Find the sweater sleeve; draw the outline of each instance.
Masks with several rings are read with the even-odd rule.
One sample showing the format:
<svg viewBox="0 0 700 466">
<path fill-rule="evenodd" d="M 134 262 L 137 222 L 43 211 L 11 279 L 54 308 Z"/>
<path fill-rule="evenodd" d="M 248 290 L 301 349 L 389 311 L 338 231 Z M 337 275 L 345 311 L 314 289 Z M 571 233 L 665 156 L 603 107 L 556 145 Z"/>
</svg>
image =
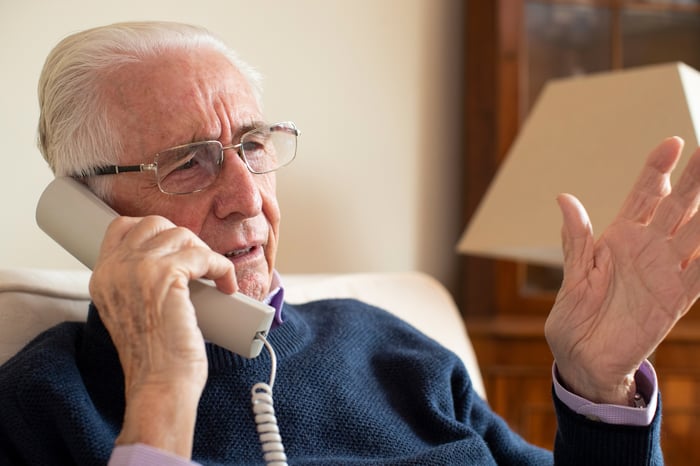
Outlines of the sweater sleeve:
<svg viewBox="0 0 700 466">
<path fill-rule="evenodd" d="M 601 466 L 663 465 L 663 460 L 660 443 L 661 403 L 660 396 L 657 395 L 657 409 L 650 425 L 635 426 L 610 424 L 591 419 L 574 411 L 559 399 L 552 388 L 552 393 L 558 424 L 553 453 L 530 444 L 512 430 L 503 419 L 492 411 L 486 402 L 475 397 L 471 405 L 470 424 L 478 430 L 488 445 L 497 464 L 528 465 L 545 465 L 588 466 L 592 465 Z"/>
<path fill-rule="evenodd" d="M 554 448 L 555 464 L 570 465 L 597 465 L 601 466 L 612 465 L 618 466 L 633 465 L 663 465 L 663 458 L 660 443 L 661 405 L 660 394 L 657 399 L 657 409 L 650 426 L 635 426 L 604 423 L 576 413 L 564 404 L 553 392 L 553 396 L 558 425 Z"/>
</svg>

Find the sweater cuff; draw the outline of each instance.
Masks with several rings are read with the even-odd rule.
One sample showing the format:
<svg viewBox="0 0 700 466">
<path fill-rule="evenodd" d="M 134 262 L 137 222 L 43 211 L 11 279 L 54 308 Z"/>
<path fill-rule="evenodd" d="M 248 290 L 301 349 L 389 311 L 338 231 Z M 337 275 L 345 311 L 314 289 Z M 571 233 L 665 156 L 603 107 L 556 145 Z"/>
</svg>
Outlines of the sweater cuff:
<svg viewBox="0 0 700 466">
<path fill-rule="evenodd" d="M 610 465 L 621 466 L 646 464 L 647 465 L 664 465 L 660 444 L 661 406 L 660 396 L 657 396 L 657 409 L 651 424 L 647 426 L 624 425 L 601 422 L 576 413 L 568 407 L 553 393 L 558 426 L 554 449 L 554 463 L 559 464 L 587 466 L 594 465 L 599 466 Z"/>
</svg>

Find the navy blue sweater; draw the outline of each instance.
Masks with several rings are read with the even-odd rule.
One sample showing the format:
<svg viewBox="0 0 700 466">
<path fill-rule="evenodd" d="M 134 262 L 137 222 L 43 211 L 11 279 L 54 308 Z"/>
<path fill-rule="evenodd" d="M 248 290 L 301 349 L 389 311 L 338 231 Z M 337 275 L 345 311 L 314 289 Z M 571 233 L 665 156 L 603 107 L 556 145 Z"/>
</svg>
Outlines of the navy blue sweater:
<svg viewBox="0 0 700 466">
<path fill-rule="evenodd" d="M 555 460 L 551 453 L 530 445 L 511 431 L 474 392 L 468 375 L 458 357 L 388 313 L 353 300 L 327 300 L 296 306 L 284 305 L 285 323 L 269 335 L 278 357 L 278 371 L 274 389 L 275 408 L 290 465 L 358 465 L 551 464 Z M 94 308 L 90 309 L 87 323 L 65 323 L 46 331 L 0 369 L 0 464 L 69 465 L 106 465 L 124 414 L 123 376 L 113 345 Z M 199 404 L 192 459 L 205 464 L 263 464 L 251 409 L 250 390 L 254 383 L 269 380 L 270 360 L 265 350 L 257 359 L 247 360 L 208 343 L 209 377 Z M 659 414 L 649 428 L 613 426 L 587 420 L 555 401 L 560 427 L 556 441 L 555 455 L 559 464 L 660 464 Z"/>
</svg>

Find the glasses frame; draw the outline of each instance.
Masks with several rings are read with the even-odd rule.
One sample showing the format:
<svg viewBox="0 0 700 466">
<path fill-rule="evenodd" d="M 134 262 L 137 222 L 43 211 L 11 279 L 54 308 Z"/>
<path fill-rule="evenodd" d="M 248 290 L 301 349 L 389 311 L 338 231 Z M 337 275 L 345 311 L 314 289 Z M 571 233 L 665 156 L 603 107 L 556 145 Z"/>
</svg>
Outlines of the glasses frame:
<svg viewBox="0 0 700 466">
<path fill-rule="evenodd" d="M 295 138 L 299 136 L 301 132 L 292 121 L 285 121 L 269 125 L 256 127 L 242 134 L 239 143 L 225 146 L 219 140 L 211 140 L 199 141 L 180 145 L 168 148 L 155 154 L 153 162 L 134 165 L 111 165 L 98 167 L 94 168 L 88 176 L 114 175 L 132 172 L 145 172 L 149 171 L 154 172 L 159 190 L 164 194 L 177 195 L 196 193 L 207 189 L 211 184 L 196 190 L 180 193 L 167 191 L 162 188 L 160 179 L 158 176 L 158 157 L 165 152 L 184 148 L 184 147 L 208 144 L 217 144 L 220 149 L 220 154 L 216 164 L 222 167 L 224 160 L 224 152 L 227 150 L 235 150 L 238 156 L 243 162 L 249 172 L 253 174 L 264 174 L 273 172 L 291 163 L 296 157 L 296 142 L 293 156 L 285 163 L 273 169 L 261 171 L 253 169 L 246 158 L 244 150 L 242 149 L 246 136 L 265 129 L 270 130 L 274 128 L 282 128 L 294 134 Z M 218 179 L 221 169 L 215 178 Z"/>
</svg>

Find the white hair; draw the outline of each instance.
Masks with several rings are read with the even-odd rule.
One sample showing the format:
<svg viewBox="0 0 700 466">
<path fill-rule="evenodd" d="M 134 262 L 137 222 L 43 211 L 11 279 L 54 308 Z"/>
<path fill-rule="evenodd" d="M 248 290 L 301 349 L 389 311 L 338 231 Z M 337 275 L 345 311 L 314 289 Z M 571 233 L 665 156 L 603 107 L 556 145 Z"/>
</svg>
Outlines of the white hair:
<svg viewBox="0 0 700 466">
<path fill-rule="evenodd" d="M 56 176 L 76 176 L 89 173 L 97 166 L 118 164 L 122 141 L 118 125 L 113 121 L 106 105 L 101 87 L 112 71 L 125 64 L 136 62 L 157 56 L 168 50 L 210 48 L 223 54 L 242 74 L 252 89 L 257 103 L 261 104 L 261 77 L 256 70 L 243 61 L 220 39 L 202 27 L 172 22 L 129 22 L 114 24 L 86 30 L 69 36 L 59 42 L 46 59 L 38 85 L 40 112 L 38 128 L 38 145 L 43 156 Z M 87 177 L 88 184 L 97 195 L 108 201 L 112 176 Z"/>
</svg>

